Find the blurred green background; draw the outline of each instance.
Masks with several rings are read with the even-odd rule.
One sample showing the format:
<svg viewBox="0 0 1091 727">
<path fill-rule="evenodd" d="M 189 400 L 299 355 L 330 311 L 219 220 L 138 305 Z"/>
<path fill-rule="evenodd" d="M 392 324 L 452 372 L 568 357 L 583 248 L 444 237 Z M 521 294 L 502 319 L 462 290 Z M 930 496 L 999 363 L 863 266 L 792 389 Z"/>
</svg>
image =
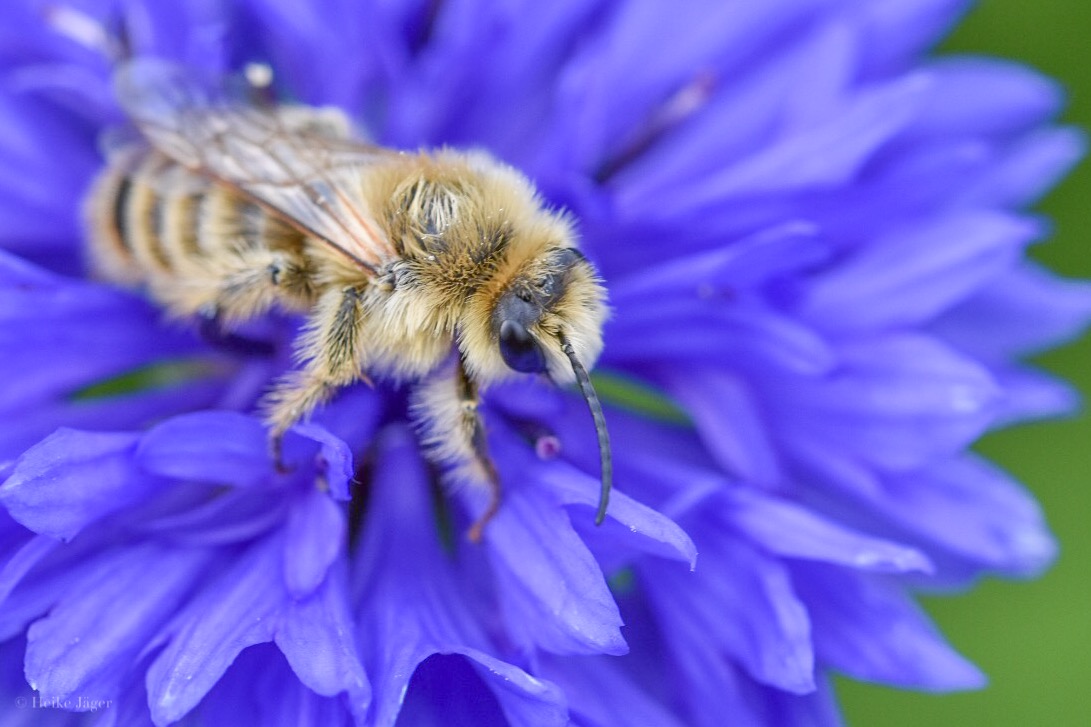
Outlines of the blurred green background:
<svg viewBox="0 0 1091 727">
<path fill-rule="evenodd" d="M 1013 473 L 1037 495 L 1062 548 L 1058 562 L 1042 579 L 1030 582 L 986 581 L 970 592 L 952 597 L 926 599 L 924 604 L 952 643 L 986 672 L 991 682 L 984 691 L 940 696 L 911 693 L 841 680 L 839 686 L 847 722 L 855 727 L 915 725 L 1064 726 L 1091 725 L 1091 417 L 1084 411 L 1072 419 L 1026 425 L 986 437 L 978 449 Z M 985 0 L 969 13 L 939 51 L 971 52 L 1017 59 L 1059 80 L 1067 87 L 1071 101 L 1061 121 L 1091 130 L 1091 0 Z M 1032 253 L 1055 270 L 1071 277 L 1091 278 L 1091 159 L 1087 159 L 1038 208 L 1057 222 L 1055 238 L 1038 246 Z M 1038 359 L 1044 367 L 1075 383 L 1091 402 L 1091 336 Z"/>
</svg>

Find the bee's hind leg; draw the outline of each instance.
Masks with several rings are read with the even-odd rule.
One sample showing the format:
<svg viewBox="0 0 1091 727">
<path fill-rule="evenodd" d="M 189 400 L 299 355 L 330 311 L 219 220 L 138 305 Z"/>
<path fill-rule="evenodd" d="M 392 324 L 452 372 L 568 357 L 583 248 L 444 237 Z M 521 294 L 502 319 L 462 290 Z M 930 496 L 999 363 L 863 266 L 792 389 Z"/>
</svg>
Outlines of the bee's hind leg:
<svg viewBox="0 0 1091 727">
<path fill-rule="evenodd" d="M 285 310 L 305 310 L 313 298 L 307 262 L 297 255 L 283 251 L 255 248 L 235 248 L 215 256 L 188 259 L 180 263 L 178 277 L 167 284 L 152 283 L 152 295 L 176 316 L 195 315 L 202 318 L 213 318 L 215 323 L 230 328 L 236 324 L 254 319 L 278 305 Z"/>
<path fill-rule="evenodd" d="M 277 305 L 286 310 L 302 310 L 311 294 L 306 263 L 299 256 L 285 251 L 239 247 L 215 256 L 185 258 L 177 262 L 178 275 L 168 281 L 156 279 L 151 282 L 151 295 L 178 319 L 196 319 L 199 335 L 211 344 L 232 353 L 247 356 L 267 356 L 275 353 L 275 343 L 235 332 L 239 324 L 252 320 Z"/>
<path fill-rule="evenodd" d="M 490 501 L 486 508 L 469 529 L 467 536 L 471 542 L 480 542 L 486 525 L 499 511 L 501 499 L 501 485 L 497 471 L 489 454 L 485 428 L 479 408 L 480 402 L 477 384 L 469 375 L 460 356 L 453 376 L 446 374 L 435 377 L 421 385 L 414 393 L 413 408 L 415 416 L 422 427 L 424 446 L 430 459 L 440 464 L 454 467 L 456 478 L 469 480 L 475 483 L 485 483 L 490 489 Z"/>
</svg>

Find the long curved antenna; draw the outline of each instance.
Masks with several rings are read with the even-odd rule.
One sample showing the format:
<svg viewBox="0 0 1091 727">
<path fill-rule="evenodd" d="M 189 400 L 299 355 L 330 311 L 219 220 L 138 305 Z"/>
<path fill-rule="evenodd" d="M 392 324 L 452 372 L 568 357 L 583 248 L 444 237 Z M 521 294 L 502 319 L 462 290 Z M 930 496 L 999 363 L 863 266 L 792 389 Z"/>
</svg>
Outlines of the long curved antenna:
<svg viewBox="0 0 1091 727">
<path fill-rule="evenodd" d="M 561 348 L 570 360 L 579 387 L 590 409 L 594 421 L 600 453 L 601 473 L 601 490 L 600 501 L 595 520 L 595 525 L 601 525 L 604 521 L 608 507 L 613 475 L 612 458 L 608 433 L 602 408 L 587 371 L 580 362 L 568 340 L 560 335 Z"/>
</svg>

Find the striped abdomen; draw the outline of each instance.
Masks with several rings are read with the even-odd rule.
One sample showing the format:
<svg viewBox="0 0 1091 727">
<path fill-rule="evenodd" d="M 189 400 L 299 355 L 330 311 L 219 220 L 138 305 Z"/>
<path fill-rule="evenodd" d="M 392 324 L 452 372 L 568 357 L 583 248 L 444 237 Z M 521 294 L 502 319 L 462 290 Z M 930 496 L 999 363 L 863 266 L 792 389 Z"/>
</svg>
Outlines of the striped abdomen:
<svg viewBox="0 0 1091 727">
<path fill-rule="evenodd" d="M 227 186 L 180 165 L 160 153 L 136 145 L 117 154 L 95 182 L 87 204 L 90 261 L 98 276 L 116 282 L 147 287 L 153 296 L 176 313 L 189 314 L 208 303 L 231 293 L 232 280 L 246 285 L 246 272 L 264 276 L 263 260 L 303 261 L 305 238 L 299 232 Z M 262 308 L 272 301 L 244 302 L 240 313 L 253 306 Z M 264 298 L 276 293 L 252 292 Z"/>
</svg>

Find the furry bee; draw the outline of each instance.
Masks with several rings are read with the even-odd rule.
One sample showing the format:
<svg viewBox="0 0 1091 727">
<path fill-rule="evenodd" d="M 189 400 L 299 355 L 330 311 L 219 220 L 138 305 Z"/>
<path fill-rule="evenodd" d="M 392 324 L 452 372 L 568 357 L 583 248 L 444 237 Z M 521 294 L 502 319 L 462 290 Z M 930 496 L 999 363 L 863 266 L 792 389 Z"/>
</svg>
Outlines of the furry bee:
<svg viewBox="0 0 1091 727">
<path fill-rule="evenodd" d="M 373 377 L 412 382 L 411 409 L 431 460 L 492 489 L 490 504 L 468 533 L 474 541 L 499 507 L 500 482 L 488 453 L 479 405 L 482 386 L 513 375 L 543 375 L 559 385 L 576 383 L 593 415 L 601 458 L 601 491 L 596 523 L 604 520 L 613 475 L 604 415 L 587 373 L 601 352 L 606 293 L 594 268 L 579 251 L 570 220 L 545 205 L 525 176 L 483 152 L 440 149 L 407 154 L 355 139 L 346 116 L 330 109 L 242 102 L 211 90 L 176 67 L 153 61 L 128 61 L 115 77 L 118 97 L 142 137 L 116 150 L 92 187 L 87 206 L 89 258 L 98 276 L 142 288 L 173 317 L 198 317 L 229 327 L 276 308 L 306 315 L 306 324 L 295 345 L 299 366 L 267 393 L 262 405 L 275 452 L 285 431 L 347 385 Z"/>
</svg>

